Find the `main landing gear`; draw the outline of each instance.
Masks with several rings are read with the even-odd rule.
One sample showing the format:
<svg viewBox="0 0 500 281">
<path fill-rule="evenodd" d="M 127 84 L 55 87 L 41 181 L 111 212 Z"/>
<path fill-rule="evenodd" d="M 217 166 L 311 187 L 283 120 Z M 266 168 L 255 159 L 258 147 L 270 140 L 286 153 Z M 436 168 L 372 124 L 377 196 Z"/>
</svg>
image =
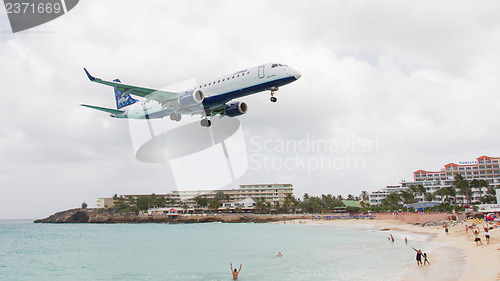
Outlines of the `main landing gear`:
<svg viewBox="0 0 500 281">
<path fill-rule="evenodd" d="M 278 100 L 276 99 L 278 98 L 274 97 L 275 92 L 279 89 L 276 87 L 276 88 L 274 87 L 272 88 L 271 89 L 271 94 L 270 101 L 274 103 Z"/>
<path fill-rule="evenodd" d="M 176 122 L 180 121 L 182 116 L 180 116 L 182 115 L 175 112 L 172 112 L 170 115 L 170 119 L 173 121 L 178 121 Z"/>
<path fill-rule="evenodd" d="M 204 127 L 210 127 L 211 125 L 211 121 L 209 119 L 210 116 L 212 116 L 212 114 L 211 110 L 205 110 L 205 116 L 200 122 L 201 126 Z"/>
<path fill-rule="evenodd" d="M 205 127 L 209 127 L 211 126 L 211 122 L 210 120 L 205 118 L 206 119 L 202 119 L 200 123 L 201 125 L 201 126 Z"/>
</svg>

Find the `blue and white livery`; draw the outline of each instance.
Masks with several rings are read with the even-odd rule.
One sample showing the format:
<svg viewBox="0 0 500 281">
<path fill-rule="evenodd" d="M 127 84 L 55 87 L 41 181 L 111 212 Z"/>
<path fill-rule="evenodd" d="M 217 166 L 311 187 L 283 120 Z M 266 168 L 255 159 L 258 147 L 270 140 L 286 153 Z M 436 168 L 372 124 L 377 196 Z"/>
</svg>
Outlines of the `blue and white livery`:
<svg viewBox="0 0 500 281">
<path fill-rule="evenodd" d="M 117 78 L 111 82 L 94 77 L 84 68 L 90 81 L 114 87 L 117 109 L 112 109 L 82 104 L 83 106 L 110 113 L 110 117 L 120 118 L 143 119 L 162 118 L 169 115 L 172 121 L 180 121 L 182 115 L 188 115 L 200 114 L 202 118 L 201 125 L 207 127 L 211 125 L 210 117 L 218 115 L 223 116 L 235 117 L 246 113 L 248 108 L 247 104 L 243 102 L 230 102 L 236 99 L 245 96 L 265 91 L 271 91 L 271 102 L 276 102 L 275 92 L 280 87 L 295 81 L 302 76 L 299 72 L 285 65 L 277 63 L 269 63 L 239 71 L 200 83 L 188 89 L 176 91 L 159 90 L 123 84 Z M 143 98 L 139 100 L 132 98 L 131 95 Z"/>
</svg>

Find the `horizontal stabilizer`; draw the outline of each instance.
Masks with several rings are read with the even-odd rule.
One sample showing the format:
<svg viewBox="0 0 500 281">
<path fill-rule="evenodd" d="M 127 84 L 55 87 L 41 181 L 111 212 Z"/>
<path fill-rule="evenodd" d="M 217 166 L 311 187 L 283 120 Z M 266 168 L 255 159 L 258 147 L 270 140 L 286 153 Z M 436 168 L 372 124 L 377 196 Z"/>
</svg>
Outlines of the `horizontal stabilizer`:
<svg viewBox="0 0 500 281">
<path fill-rule="evenodd" d="M 125 112 L 121 110 L 119 110 L 113 109 L 100 107 L 94 106 L 83 104 L 80 105 L 82 106 L 94 109 L 101 111 L 102 111 L 114 114 L 120 114 Z"/>
</svg>

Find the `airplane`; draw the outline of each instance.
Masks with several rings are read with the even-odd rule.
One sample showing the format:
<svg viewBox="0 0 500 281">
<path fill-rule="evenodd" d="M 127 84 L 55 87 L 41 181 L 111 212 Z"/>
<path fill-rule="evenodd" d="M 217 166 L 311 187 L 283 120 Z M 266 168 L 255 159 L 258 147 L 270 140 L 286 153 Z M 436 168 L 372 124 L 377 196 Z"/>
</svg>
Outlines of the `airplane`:
<svg viewBox="0 0 500 281">
<path fill-rule="evenodd" d="M 169 115 L 172 121 L 180 121 L 182 115 L 191 115 L 200 114 L 202 119 L 200 123 L 202 127 L 211 127 L 211 122 L 209 118 L 216 115 L 234 117 L 245 114 L 249 108 L 245 102 L 230 102 L 234 99 L 265 91 L 270 91 L 270 102 L 276 102 L 275 92 L 281 87 L 297 80 L 301 77 L 300 73 L 286 65 L 278 63 L 268 63 L 242 70 L 200 83 L 193 87 L 179 91 L 159 90 L 124 84 L 118 79 L 107 81 L 94 77 L 84 68 L 85 73 L 92 82 L 114 87 L 117 109 L 106 108 L 84 104 L 82 106 L 110 113 L 110 116 L 115 118 L 148 119 L 162 118 Z M 135 99 L 130 96 L 133 95 L 143 99 Z"/>
</svg>

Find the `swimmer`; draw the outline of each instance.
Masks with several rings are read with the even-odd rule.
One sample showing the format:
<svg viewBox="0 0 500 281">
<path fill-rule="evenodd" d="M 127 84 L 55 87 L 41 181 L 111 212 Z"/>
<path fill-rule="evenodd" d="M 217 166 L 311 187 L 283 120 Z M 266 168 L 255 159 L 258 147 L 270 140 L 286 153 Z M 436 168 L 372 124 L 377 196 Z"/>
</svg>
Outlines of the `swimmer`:
<svg viewBox="0 0 500 281">
<path fill-rule="evenodd" d="M 280 251 L 276 256 L 277 257 L 282 257 L 282 255 Z"/>
<path fill-rule="evenodd" d="M 231 270 L 233 277 L 233 279 L 238 279 L 238 276 L 241 270 L 242 266 L 242 265 L 241 263 L 238 272 L 235 267 L 234 270 L 232 267 L 232 263 L 230 263 Z"/>
</svg>

